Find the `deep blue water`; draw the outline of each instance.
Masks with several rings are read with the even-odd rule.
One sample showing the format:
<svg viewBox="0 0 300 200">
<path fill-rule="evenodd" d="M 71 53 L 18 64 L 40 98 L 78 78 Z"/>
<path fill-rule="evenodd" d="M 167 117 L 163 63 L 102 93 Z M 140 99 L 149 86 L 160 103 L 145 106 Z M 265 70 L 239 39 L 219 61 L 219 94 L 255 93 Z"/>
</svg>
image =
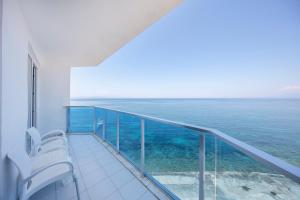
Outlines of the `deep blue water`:
<svg viewBox="0 0 300 200">
<path fill-rule="evenodd" d="M 215 128 L 227 134 L 283 159 L 294 165 L 300 166 L 300 100 L 294 99 L 101 99 L 96 100 L 88 100 L 72 101 L 71 105 L 97 105 L 168 119 L 203 126 Z M 146 122 L 146 158 L 146 163 L 150 170 L 155 171 L 157 166 L 164 166 L 167 169 L 173 168 L 178 171 L 178 162 L 173 158 L 181 157 L 181 166 L 187 170 L 197 168 L 198 148 L 197 144 L 199 136 L 186 130 L 181 130 L 152 122 Z M 139 134 L 132 134 L 133 130 L 139 131 L 138 122 L 134 123 L 135 119 L 131 119 L 131 126 L 126 126 L 127 122 L 123 125 L 120 135 L 124 142 L 120 144 L 120 148 L 136 162 L 139 158 L 139 154 L 134 153 L 139 143 Z M 245 159 L 239 156 L 239 152 L 219 142 L 218 145 L 218 150 L 222 154 L 218 158 L 221 163 L 231 159 L 227 155 L 238 157 L 241 163 L 247 163 L 251 164 L 251 160 Z M 115 143 L 114 139 L 115 127 L 113 114 L 110 115 L 111 123 L 107 125 L 106 129 L 108 138 L 111 143 Z M 207 138 L 207 142 L 210 143 L 207 156 L 209 168 L 213 166 L 209 164 L 209 159 L 213 162 L 214 142 L 213 138 Z M 86 118 L 79 114 L 78 117 L 82 120 L 86 120 L 87 125 L 90 119 Z M 129 120 L 128 116 L 124 116 L 123 121 Z M 226 165 L 227 169 L 231 167 L 228 161 Z M 178 153 L 185 154 L 189 155 L 178 155 Z M 153 141 L 148 145 L 147 141 Z M 164 162 L 166 158 L 170 162 Z M 162 167 L 158 170 L 163 170 Z"/>
</svg>

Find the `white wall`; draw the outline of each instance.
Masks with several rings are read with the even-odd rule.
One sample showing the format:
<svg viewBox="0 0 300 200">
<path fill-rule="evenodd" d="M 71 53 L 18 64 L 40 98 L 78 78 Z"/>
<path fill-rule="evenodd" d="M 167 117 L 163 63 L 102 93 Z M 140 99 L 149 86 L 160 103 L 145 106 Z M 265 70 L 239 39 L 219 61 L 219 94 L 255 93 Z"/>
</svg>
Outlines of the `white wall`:
<svg viewBox="0 0 300 200">
<path fill-rule="evenodd" d="M 3 47 L 2 58 L 2 98 L 1 113 L 2 127 L 1 125 L 2 139 L 1 144 L 2 152 L 1 158 L 4 177 L 1 179 L 4 192 L 5 191 L 3 199 L 14 199 L 15 184 L 16 172 L 13 168 L 9 167 L 9 163 L 5 159 L 6 152 L 11 148 L 16 145 L 20 147 L 25 147 L 24 145 L 25 141 L 24 132 L 27 126 L 27 70 L 27 54 L 29 34 L 22 15 L 15 0 L 3 0 L 3 24 L 2 43 Z"/>
<path fill-rule="evenodd" d="M 3 0 L 3 15 L 2 38 L 2 52 L 1 109 L 1 137 L 0 180 L 0 199 L 10 200 L 15 199 L 16 185 L 16 179 L 17 171 L 9 163 L 5 158 L 7 151 L 15 146 L 25 149 L 25 131 L 27 127 L 28 109 L 28 54 L 31 54 L 33 58 L 39 59 L 38 66 L 38 95 L 37 126 L 42 131 L 47 131 L 53 129 L 61 129 L 65 130 L 66 126 L 66 118 L 64 106 L 69 104 L 70 67 L 60 64 L 41 62 L 41 58 L 33 41 L 28 27 L 21 11 L 17 0 Z"/>
<path fill-rule="evenodd" d="M 0 0 L 0 114 L 2 109 L 1 107 L 2 105 L 2 6 L 3 2 L 4 1 Z M 2 176 L 3 178 L 2 161 L 2 156 L 1 158 L 2 152 L 2 137 L 1 124 L 2 122 L 1 117 L 1 113 L 0 115 L 0 180 Z M 3 199 L 3 189 L 1 181 L 0 182 L 0 199 Z"/>
<path fill-rule="evenodd" d="M 38 92 L 39 90 L 38 117 L 37 126 L 41 132 L 45 132 L 53 129 L 57 129 L 66 130 L 66 111 L 64 106 L 69 104 L 70 94 L 70 68 L 63 65 L 51 64 L 38 69 Z"/>
<path fill-rule="evenodd" d="M 1 86 L 2 88 L 1 103 L 1 163 L 0 163 L 2 171 L 0 180 L 1 190 L 0 199 L 15 199 L 16 183 L 16 178 L 17 172 L 5 158 L 7 151 L 16 146 L 21 149 L 21 148 L 25 149 L 25 131 L 27 127 L 28 107 L 28 63 L 29 43 L 31 43 L 29 31 L 18 4 L 17 0 L 3 0 L 3 10 L 2 33 L 2 81 Z"/>
</svg>

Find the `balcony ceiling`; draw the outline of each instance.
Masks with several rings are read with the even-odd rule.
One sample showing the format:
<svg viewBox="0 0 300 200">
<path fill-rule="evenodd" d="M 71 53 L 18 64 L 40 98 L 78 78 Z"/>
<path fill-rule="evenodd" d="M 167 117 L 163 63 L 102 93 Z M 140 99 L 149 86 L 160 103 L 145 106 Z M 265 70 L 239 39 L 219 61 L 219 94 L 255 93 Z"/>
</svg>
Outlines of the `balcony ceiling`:
<svg viewBox="0 0 300 200">
<path fill-rule="evenodd" d="M 19 0 L 22 10 L 31 32 L 39 52 L 38 53 L 48 61 L 71 66 L 90 66 L 97 65 L 120 48 L 177 5 L 182 0 Z"/>
</svg>

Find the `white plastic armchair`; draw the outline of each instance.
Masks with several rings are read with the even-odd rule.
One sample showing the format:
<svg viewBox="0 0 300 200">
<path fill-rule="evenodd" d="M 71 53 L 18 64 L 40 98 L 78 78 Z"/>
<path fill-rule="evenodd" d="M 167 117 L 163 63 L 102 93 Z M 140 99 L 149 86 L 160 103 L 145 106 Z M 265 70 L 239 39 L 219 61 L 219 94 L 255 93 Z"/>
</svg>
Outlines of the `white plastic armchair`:
<svg viewBox="0 0 300 200">
<path fill-rule="evenodd" d="M 41 134 L 41 136 L 42 140 L 54 137 L 66 137 L 66 133 L 64 131 L 60 130 L 53 130 L 51 131 L 50 131 L 46 133 Z"/>
<path fill-rule="evenodd" d="M 32 127 L 27 130 L 32 130 L 39 133 L 42 143 L 46 143 L 50 141 L 57 140 L 57 139 L 64 140 L 66 144 L 67 142 L 67 138 L 65 132 L 61 130 L 53 130 L 43 134 L 40 133 L 37 128 L 33 127 Z"/>
<path fill-rule="evenodd" d="M 51 131 L 50 131 L 46 133 L 42 134 L 40 133 L 42 143 L 46 143 L 51 141 L 59 139 L 64 140 L 64 141 L 67 145 L 68 141 L 67 140 L 66 133 L 64 131 L 60 130 L 53 130 Z M 36 130 L 38 131 L 37 128 Z"/>
<path fill-rule="evenodd" d="M 40 153 L 46 153 L 52 151 L 59 150 L 57 149 L 62 149 L 68 152 L 68 144 L 64 138 L 62 137 L 54 137 L 42 140 L 40 134 L 36 128 L 33 127 L 26 130 L 27 134 L 30 136 L 31 140 L 31 155 L 36 155 Z"/>
<path fill-rule="evenodd" d="M 69 156 L 64 159 L 56 159 L 49 163 L 46 163 L 37 170 L 32 170 L 32 164 L 31 160 L 25 151 L 18 148 L 12 148 L 10 152 L 8 152 L 7 157 L 17 168 L 19 172 L 17 190 L 18 200 L 26 200 L 34 194 L 39 191 L 43 188 L 49 185 L 58 181 L 62 181 L 67 178 L 72 177 L 75 184 L 76 191 L 77 195 L 77 199 L 81 200 L 78 188 L 78 182 L 74 172 L 73 164 Z"/>
</svg>

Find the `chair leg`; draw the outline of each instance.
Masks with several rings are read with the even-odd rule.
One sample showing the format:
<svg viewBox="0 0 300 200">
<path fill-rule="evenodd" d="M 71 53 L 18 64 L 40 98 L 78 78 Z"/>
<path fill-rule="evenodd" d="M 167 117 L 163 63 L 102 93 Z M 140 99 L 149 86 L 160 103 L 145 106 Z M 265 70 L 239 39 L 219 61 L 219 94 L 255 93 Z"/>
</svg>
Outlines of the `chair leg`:
<svg viewBox="0 0 300 200">
<path fill-rule="evenodd" d="M 76 176 L 74 175 L 73 174 L 73 179 L 75 184 L 77 196 L 77 199 L 80 200 L 80 196 L 78 184 L 78 180 Z"/>
</svg>

